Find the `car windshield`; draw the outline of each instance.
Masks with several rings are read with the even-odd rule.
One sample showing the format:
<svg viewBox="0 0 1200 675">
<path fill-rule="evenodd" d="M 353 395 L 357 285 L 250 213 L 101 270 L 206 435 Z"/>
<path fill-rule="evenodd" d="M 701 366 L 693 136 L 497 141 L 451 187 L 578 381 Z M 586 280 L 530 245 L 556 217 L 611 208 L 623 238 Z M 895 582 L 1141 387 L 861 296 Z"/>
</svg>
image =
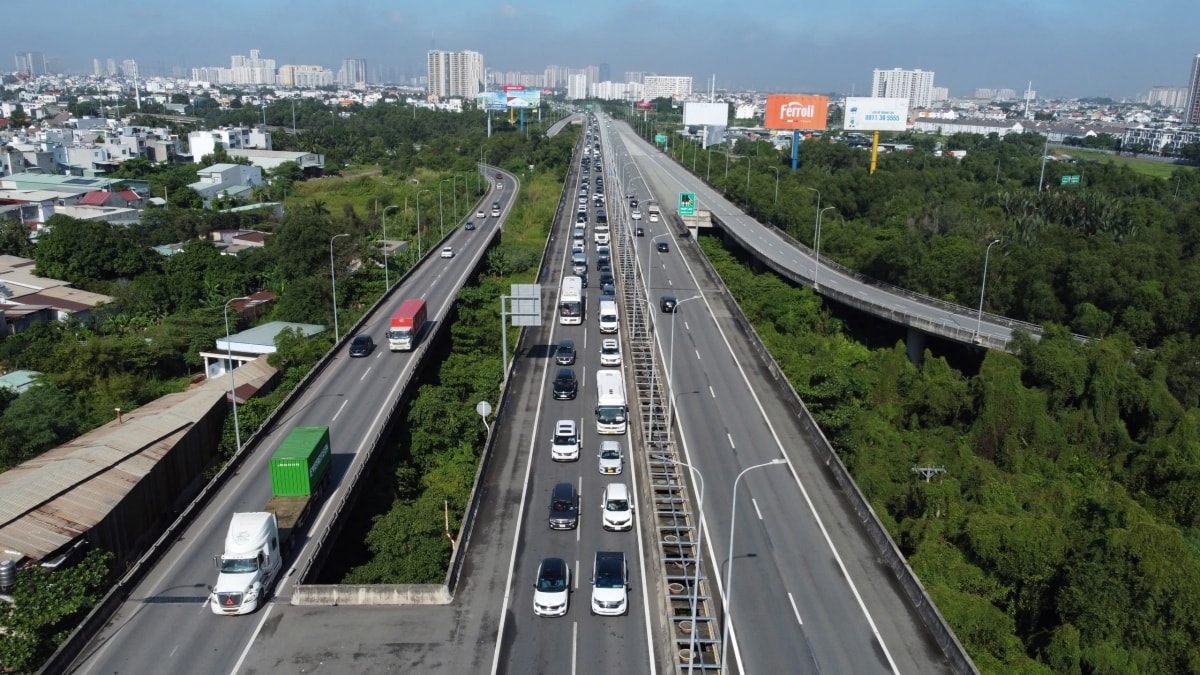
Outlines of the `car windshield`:
<svg viewBox="0 0 1200 675">
<path fill-rule="evenodd" d="M 566 589 L 565 579 L 560 576 L 555 576 L 543 575 L 538 582 L 538 590 L 542 592 L 559 592 Z"/>
<path fill-rule="evenodd" d="M 602 450 L 601 454 L 601 458 L 606 459 L 619 459 L 621 455 L 619 451 L 614 449 L 608 449 Z"/>
<path fill-rule="evenodd" d="M 609 566 L 607 565 L 602 568 L 597 570 L 595 585 L 602 588 L 619 588 L 625 585 L 619 570 L 613 565 Z"/>
<path fill-rule="evenodd" d="M 613 499 L 609 499 L 606 503 L 606 510 L 615 512 L 626 511 L 628 510 L 628 504 L 627 500 Z"/>
<path fill-rule="evenodd" d="M 554 438 L 554 445 L 574 445 L 576 442 L 576 437 L 573 435 L 556 435 Z"/>
<path fill-rule="evenodd" d="M 553 510 L 558 511 L 574 511 L 574 505 L 571 501 L 565 500 L 555 500 L 552 506 Z"/>
</svg>

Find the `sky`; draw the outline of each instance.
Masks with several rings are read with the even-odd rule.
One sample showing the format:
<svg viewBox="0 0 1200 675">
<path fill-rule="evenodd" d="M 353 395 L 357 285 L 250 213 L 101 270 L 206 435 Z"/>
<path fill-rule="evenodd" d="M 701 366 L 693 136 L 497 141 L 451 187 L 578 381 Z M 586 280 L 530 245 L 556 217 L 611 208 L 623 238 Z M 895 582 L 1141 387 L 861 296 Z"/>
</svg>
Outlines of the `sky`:
<svg viewBox="0 0 1200 675">
<path fill-rule="evenodd" d="M 395 67 L 398 74 L 423 75 L 426 50 L 479 50 L 489 69 L 540 72 L 547 65 L 579 67 L 609 63 L 615 80 L 628 71 L 693 76 L 696 91 L 715 75 L 717 87 L 766 92 L 867 94 L 875 67 L 935 70 L 935 86 L 949 87 L 951 95 L 970 95 L 976 87 L 1024 89 L 1029 82 L 1041 97 L 1106 96 L 1119 99 L 1147 93 L 1151 86 L 1186 86 L 1193 56 L 1200 52 L 1200 3 L 1196 0 L 934 0 L 688 0 L 591 0 L 579 3 L 556 0 L 483 1 L 479 0 L 324 0 L 212 0 L 202 3 L 132 0 L 100 6 L 84 0 L 58 0 L 54 14 L 70 20 L 40 21 L 40 4 L 28 3 L 18 12 L 5 12 L 9 22 L 2 41 L 12 52 L 41 51 L 49 58 L 60 58 L 68 72 L 92 72 L 92 58 L 136 59 L 143 72 L 168 72 L 173 66 L 230 66 L 230 56 L 255 49 L 278 64 L 321 64 L 336 71 L 343 58 L 366 58 L 369 67 Z"/>
</svg>

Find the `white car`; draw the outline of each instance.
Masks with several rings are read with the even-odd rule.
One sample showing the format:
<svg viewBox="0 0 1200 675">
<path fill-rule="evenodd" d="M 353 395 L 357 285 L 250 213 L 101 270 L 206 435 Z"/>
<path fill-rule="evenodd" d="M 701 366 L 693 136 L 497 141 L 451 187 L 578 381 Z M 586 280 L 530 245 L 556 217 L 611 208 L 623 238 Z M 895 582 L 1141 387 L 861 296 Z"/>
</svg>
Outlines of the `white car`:
<svg viewBox="0 0 1200 675">
<path fill-rule="evenodd" d="M 447 246 L 441 250 L 440 257 L 446 259 L 453 258 L 455 254 L 452 247 Z"/>
<path fill-rule="evenodd" d="M 478 210 L 475 215 L 475 219 L 482 220 L 486 219 L 487 215 L 484 210 Z"/>
<path fill-rule="evenodd" d="M 600 446 L 598 469 L 601 474 L 610 475 L 617 475 L 622 473 L 623 469 L 623 455 L 620 443 L 614 440 L 608 440 L 602 442 Z"/>
<path fill-rule="evenodd" d="M 562 558 L 546 558 L 540 563 L 537 577 L 534 586 L 533 610 L 536 615 L 546 617 L 558 617 L 565 616 L 568 610 L 571 582 L 571 568 Z"/>
<path fill-rule="evenodd" d="M 631 530 L 633 526 L 633 510 L 634 506 L 627 485 L 623 483 L 610 483 L 605 487 L 602 502 L 602 528 L 607 531 L 624 531 Z"/>
<path fill-rule="evenodd" d="M 634 209 L 631 214 L 631 218 L 634 220 L 642 220 L 642 214 L 640 210 Z"/>
<path fill-rule="evenodd" d="M 555 429 L 551 444 L 551 459 L 555 461 L 578 461 L 581 448 L 581 441 L 577 430 L 576 423 L 572 420 L 558 420 L 555 425 Z"/>
<path fill-rule="evenodd" d="M 622 358 L 619 341 L 615 339 L 602 339 L 600 361 L 601 366 L 621 366 Z"/>
</svg>

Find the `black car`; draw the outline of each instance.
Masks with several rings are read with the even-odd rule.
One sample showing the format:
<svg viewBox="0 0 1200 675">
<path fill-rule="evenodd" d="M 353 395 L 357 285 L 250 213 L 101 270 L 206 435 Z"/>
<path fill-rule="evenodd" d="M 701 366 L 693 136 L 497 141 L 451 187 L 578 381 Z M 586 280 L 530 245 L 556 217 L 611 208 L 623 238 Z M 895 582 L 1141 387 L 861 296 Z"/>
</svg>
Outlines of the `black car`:
<svg viewBox="0 0 1200 675">
<path fill-rule="evenodd" d="M 563 365 L 568 366 L 574 364 L 576 359 L 576 352 L 574 340 L 569 339 L 564 339 L 559 342 L 555 352 L 555 360 L 558 365 Z"/>
<path fill-rule="evenodd" d="M 639 237 L 641 237 L 645 235 L 645 231 L 644 227 L 640 226 L 639 226 L 635 228 L 635 235 Z"/>
<path fill-rule="evenodd" d="M 602 302 L 608 300 L 615 300 L 615 287 L 612 283 L 601 286 L 601 290 L 600 301 Z"/>
<path fill-rule="evenodd" d="M 670 251 L 669 244 L 664 241 L 660 242 L 657 242 L 656 247 L 656 251 L 665 253 Z"/>
<path fill-rule="evenodd" d="M 580 278 L 581 282 L 581 288 L 588 288 L 588 276 L 585 272 L 580 274 L 575 275 Z"/>
<path fill-rule="evenodd" d="M 367 357 L 373 350 L 375 345 L 371 336 L 364 334 L 360 334 L 353 338 L 349 346 L 349 355 L 352 357 Z"/>
<path fill-rule="evenodd" d="M 634 209 L 638 208 L 639 203 L 637 199 L 631 199 L 630 202 L 630 208 Z"/>
<path fill-rule="evenodd" d="M 464 226 L 464 230 L 470 231 L 474 231 L 477 227 L 473 221 L 467 221 Z"/>
<path fill-rule="evenodd" d="M 611 260 L 607 258 L 597 258 L 597 271 L 599 271 L 602 279 L 605 273 L 611 274 L 612 270 L 611 265 Z"/>
<path fill-rule="evenodd" d="M 678 304 L 677 297 L 670 295 L 665 295 L 660 297 L 660 308 L 663 313 L 673 313 L 676 311 Z"/>
<path fill-rule="evenodd" d="M 552 395 L 555 400 L 572 400 L 576 398 L 578 387 L 578 382 L 575 374 L 572 368 L 560 368 L 557 373 L 553 383 Z"/>
<path fill-rule="evenodd" d="M 550 529 L 574 529 L 578 526 L 579 512 L 579 499 L 574 484 L 568 482 L 556 483 L 552 491 L 548 520 Z"/>
<path fill-rule="evenodd" d="M 611 286 L 615 285 L 615 279 L 610 270 L 606 272 L 601 272 L 599 277 L 600 283 L 602 287 L 607 286 L 605 285 Z"/>
</svg>

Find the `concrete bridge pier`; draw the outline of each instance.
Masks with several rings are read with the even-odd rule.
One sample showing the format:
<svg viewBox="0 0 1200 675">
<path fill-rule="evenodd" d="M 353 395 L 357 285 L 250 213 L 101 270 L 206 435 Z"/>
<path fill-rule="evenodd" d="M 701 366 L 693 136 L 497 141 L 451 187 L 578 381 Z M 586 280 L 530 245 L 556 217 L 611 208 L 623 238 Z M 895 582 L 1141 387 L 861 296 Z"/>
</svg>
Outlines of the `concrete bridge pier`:
<svg viewBox="0 0 1200 675">
<path fill-rule="evenodd" d="M 922 363 L 926 344 L 926 334 L 915 328 L 910 327 L 907 329 L 906 344 L 906 353 L 911 363 L 919 367 Z"/>
</svg>

